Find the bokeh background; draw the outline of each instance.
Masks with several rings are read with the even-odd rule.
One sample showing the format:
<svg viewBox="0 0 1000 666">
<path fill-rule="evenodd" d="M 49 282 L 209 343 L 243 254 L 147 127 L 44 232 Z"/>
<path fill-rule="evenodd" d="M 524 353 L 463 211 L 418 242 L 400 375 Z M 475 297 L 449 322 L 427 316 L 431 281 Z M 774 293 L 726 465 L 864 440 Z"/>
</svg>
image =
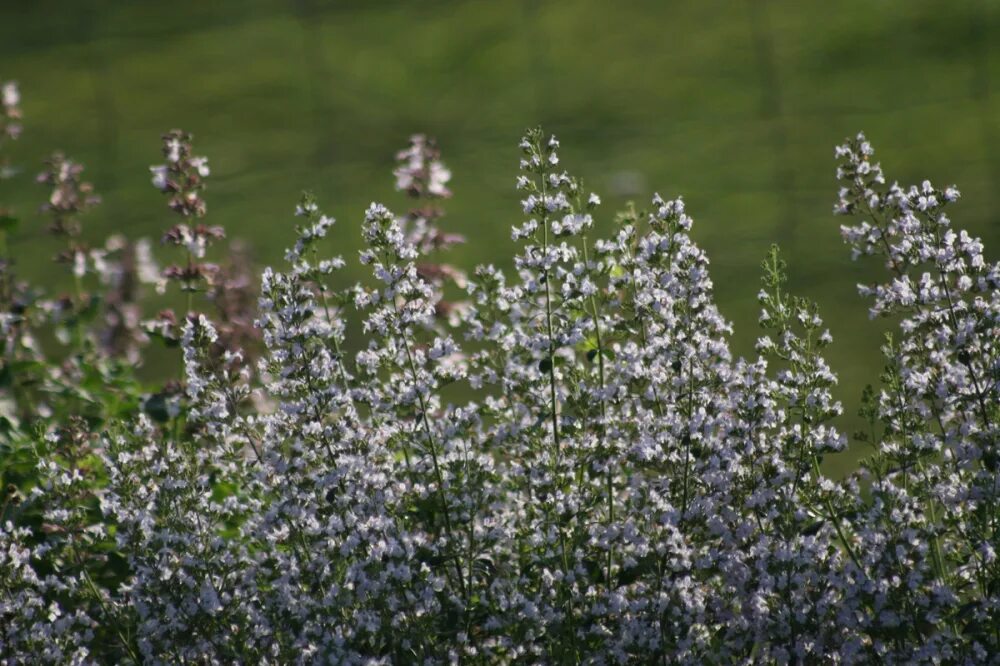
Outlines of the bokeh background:
<svg viewBox="0 0 1000 666">
<path fill-rule="evenodd" d="M 736 326 L 735 350 L 750 354 L 756 336 L 758 265 L 772 240 L 786 249 L 795 290 L 818 301 L 835 337 L 830 360 L 839 374 L 849 430 L 863 384 L 877 381 L 882 322 L 871 323 L 854 285 L 878 274 L 878 266 L 850 261 L 831 211 L 835 195 L 833 146 L 846 136 L 866 130 L 890 179 L 958 184 L 964 195 L 952 218 L 986 241 L 988 257 L 996 259 L 1000 238 L 1000 3 L 994 0 L 697 1 L 396 1 L 242 0 L 135 2 L 1 0 L 0 5 L 0 79 L 17 79 L 22 89 L 25 135 L 10 147 L 10 159 L 25 173 L 0 185 L 0 202 L 14 207 L 23 220 L 14 242 L 22 273 L 48 280 L 52 246 L 35 211 L 44 191 L 30 180 L 43 158 L 56 147 L 82 162 L 105 202 L 87 218 L 86 236 L 95 243 L 113 231 L 157 237 L 173 219 L 149 181 L 148 165 L 161 161 L 159 136 L 175 126 L 195 133 L 197 153 L 210 156 L 209 220 L 250 243 L 259 264 L 276 263 L 293 237 L 292 209 L 301 190 L 310 188 L 338 222 L 331 249 L 350 257 L 359 247 L 359 223 L 365 206 L 376 198 L 401 209 L 406 203 L 393 189 L 393 154 L 418 130 L 437 137 L 455 177 L 444 226 L 470 237 L 449 259 L 463 266 L 510 262 L 510 227 L 521 219 L 514 185 L 522 130 L 540 124 L 563 139 L 563 164 L 604 197 L 602 225 L 609 230 L 614 211 L 631 199 L 645 203 L 653 192 L 684 196 L 697 223 L 692 234 L 711 254 L 719 304 Z"/>
</svg>

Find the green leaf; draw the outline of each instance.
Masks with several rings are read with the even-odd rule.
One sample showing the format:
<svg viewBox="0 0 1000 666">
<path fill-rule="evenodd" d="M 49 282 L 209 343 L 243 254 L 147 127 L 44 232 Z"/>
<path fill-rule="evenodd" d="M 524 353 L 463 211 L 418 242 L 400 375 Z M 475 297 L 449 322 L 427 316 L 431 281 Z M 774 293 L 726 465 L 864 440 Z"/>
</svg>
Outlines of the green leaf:
<svg viewBox="0 0 1000 666">
<path fill-rule="evenodd" d="M 156 421 L 162 423 L 169 421 L 170 417 L 166 397 L 162 394 L 156 394 L 149 397 L 143 405 L 144 411 L 152 418 Z"/>
</svg>

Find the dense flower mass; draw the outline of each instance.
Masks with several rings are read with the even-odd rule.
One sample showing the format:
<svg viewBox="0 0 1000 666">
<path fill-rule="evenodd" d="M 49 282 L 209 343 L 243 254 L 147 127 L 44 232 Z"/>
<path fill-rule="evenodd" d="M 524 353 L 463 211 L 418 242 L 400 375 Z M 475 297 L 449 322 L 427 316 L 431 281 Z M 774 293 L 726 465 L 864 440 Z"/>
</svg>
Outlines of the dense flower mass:
<svg viewBox="0 0 1000 666">
<path fill-rule="evenodd" d="M 842 231 L 855 256 L 880 255 L 889 271 L 884 283 L 859 286 L 874 316 L 895 316 L 900 330 L 887 339 L 881 386 L 864 392 L 865 439 L 876 453 L 843 482 L 823 476 L 822 458 L 849 445 L 836 425 L 843 408 L 832 396 L 837 377 L 822 356 L 832 339 L 813 303 L 786 292 L 786 265 L 776 247 L 765 258 L 757 357 L 733 358 L 730 324 L 714 304 L 708 258 L 689 236 L 693 221 L 683 201 L 654 196 L 645 211 L 632 207 L 617 216 L 610 238 L 595 237 L 600 200 L 561 167 L 558 141 L 534 129 L 521 141 L 521 222 L 511 232 L 519 246 L 511 275 L 491 265 L 466 274 L 434 256 L 462 238 L 437 229 L 450 176 L 433 141 L 417 135 L 398 157 L 397 186 L 417 202 L 405 215 L 373 202 L 363 216 L 360 261 L 372 278 L 352 286 L 336 284 L 344 259 L 324 255 L 323 240 L 334 223 L 307 194 L 295 209 L 301 224 L 284 268 L 263 271 L 255 324 L 264 348 L 241 350 L 226 328 L 247 315 L 237 304 L 210 315 L 161 313 L 148 328 L 183 350 L 183 377 L 140 399 L 128 383 L 97 397 L 87 394 L 88 326 L 73 323 L 76 371 L 42 374 L 47 383 L 80 387 L 44 412 L 27 407 L 39 389 L 10 382 L 3 389 L 19 417 L 4 420 L 3 445 L 19 457 L 2 469 L 10 486 L 0 522 L 0 658 L 3 663 L 327 663 L 346 664 L 991 663 L 1000 655 L 1000 509 L 1000 266 L 986 262 L 981 242 L 953 226 L 945 210 L 960 196 L 955 188 L 888 186 L 863 135 L 838 148 L 839 213 L 857 218 Z M 154 181 L 184 218 L 203 216 L 204 158 L 191 157 L 190 136 L 175 131 L 163 138 L 167 165 L 154 168 Z M 12 293 L 4 300 L 5 368 L 29 359 L 46 368 L 32 334 L 47 322 Z M 220 230 L 184 221 L 165 234 L 197 267 Z M 147 245 L 136 245 L 140 273 L 157 277 Z M 125 370 L 104 364 L 117 381 Z"/>
</svg>

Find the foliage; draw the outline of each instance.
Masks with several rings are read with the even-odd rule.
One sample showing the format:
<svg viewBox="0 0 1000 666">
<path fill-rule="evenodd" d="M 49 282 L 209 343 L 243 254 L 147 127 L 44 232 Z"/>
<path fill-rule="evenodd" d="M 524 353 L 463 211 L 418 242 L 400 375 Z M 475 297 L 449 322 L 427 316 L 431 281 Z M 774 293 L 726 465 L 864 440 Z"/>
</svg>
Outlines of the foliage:
<svg viewBox="0 0 1000 666">
<path fill-rule="evenodd" d="M 87 294 L 84 283 L 108 254 L 69 247 L 82 286 L 58 307 L 18 286 L 6 302 L 4 480 L 15 484 L 0 539 L 0 652 L 8 662 L 644 663 L 817 662 L 984 663 L 1000 652 L 997 482 L 1000 471 L 1000 266 L 984 261 L 981 242 L 953 229 L 944 209 L 959 197 L 955 188 L 887 186 L 863 135 L 838 148 L 839 213 L 861 217 L 842 233 L 857 255 L 879 254 L 891 274 L 885 284 L 862 285 L 874 316 L 899 315 L 900 332 L 886 343 L 882 385 L 865 393 L 866 442 L 875 452 L 858 473 L 839 483 L 822 475 L 821 458 L 848 445 L 835 423 L 842 410 L 830 393 L 838 380 L 822 356 L 832 340 L 812 303 L 786 293 L 786 266 L 776 247 L 765 259 L 757 358 L 733 359 L 730 326 L 713 303 L 707 256 L 688 235 L 693 223 L 682 201 L 654 197 L 647 212 L 631 207 L 617 216 L 612 238 L 591 237 L 600 199 L 561 169 L 557 141 L 534 129 L 523 138 L 519 187 L 525 220 L 512 231 L 520 246 L 513 276 L 487 265 L 468 276 L 435 255 L 460 238 L 437 229 L 450 176 L 433 141 L 418 135 L 398 157 L 397 185 L 416 202 L 404 216 L 374 202 L 363 216 L 360 261 L 372 279 L 340 288 L 332 277 L 346 263 L 321 251 L 332 221 L 307 194 L 295 209 L 302 223 L 283 270 L 264 270 L 256 316 L 263 347 L 236 348 L 231 330 L 247 317 L 220 313 L 220 268 L 202 259 L 223 230 L 201 224 L 206 166 L 182 131 L 165 135 L 166 165 L 153 169 L 153 181 L 183 220 L 164 236 L 186 252 L 186 261 L 162 271 L 189 299 L 184 317 L 163 313 L 141 329 L 183 349 L 183 380 L 146 396 L 121 348 L 99 344 L 115 282 Z M 44 354 L 40 337 L 64 343 L 63 359 Z M 216 315 L 193 311 L 197 293 L 214 299 Z M 77 229 L 79 206 L 61 219 L 60 229 Z"/>
</svg>

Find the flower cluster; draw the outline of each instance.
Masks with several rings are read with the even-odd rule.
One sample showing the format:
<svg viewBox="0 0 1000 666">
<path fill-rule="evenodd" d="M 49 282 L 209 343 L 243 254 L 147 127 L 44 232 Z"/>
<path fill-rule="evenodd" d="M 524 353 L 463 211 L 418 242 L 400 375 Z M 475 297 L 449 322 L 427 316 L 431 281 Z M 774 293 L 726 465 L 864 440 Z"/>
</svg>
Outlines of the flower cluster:
<svg viewBox="0 0 1000 666">
<path fill-rule="evenodd" d="M 175 129 L 163 135 L 163 146 L 162 151 L 167 163 L 150 167 L 154 187 L 169 195 L 168 204 L 170 208 L 186 218 L 193 217 L 203 217 L 206 212 L 206 205 L 200 193 L 204 188 L 203 179 L 210 174 L 206 157 L 194 156 L 192 150 L 192 135 L 184 131 Z"/>
<path fill-rule="evenodd" d="M 408 148 L 397 153 L 396 158 L 400 165 L 394 170 L 397 189 L 404 191 L 415 197 L 426 196 L 432 198 L 447 198 L 452 196 L 447 184 L 451 177 L 451 173 L 440 160 L 440 153 L 434 140 L 420 134 L 416 134 L 410 137 L 410 144 Z"/>
<path fill-rule="evenodd" d="M 20 106 L 20 94 L 17 83 L 13 81 L 0 81 L 0 149 L 7 140 L 15 140 L 20 136 L 22 129 L 21 121 L 22 117 Z M 6 155 L 0 154 L 0 182 L 12 177 L 17 172 L 10 166 Z M 0 233 L 5 233 L 12 215 L 5 209 L 0 206 L 0 219 L 3 223 Z"/>
<path fill-rule="evenodd" d="M 841 189 L 836 211 L 861 217 L 859 222 L 841 229 L 855 256 L 881 256 L 889 274 L 886 282 L 859 285 L 859 293 L 872 299 L 871 316 L 896 316 L 899 320 L 899 334 L 888 337 L 883 349 L 887 360 L 882 389 L 869 392 L 865 411 L 872 424 L 871 440 L 876 452 L 862 470 L 871 490 L 871 500 L 856 507 L 865 525 L 856 535 L 866 577 L 873 582 L 857 596 L 871 611 L 869 631 L 881 640 L 885 654 L 896 659 L 941 657 L 957 660 L 966 657 L 981 662 L 997 654 L 997 628 L 1000 624 L 1000 598 L 997 594 L 998 494 L 1000 478 L 1000 264 L 986 262 L 981 241 L 953 227 L 947 210 L 960 197 L 956 187 L 936 188 L 928 180 L 917 186 L 886 185 L 881 166 L 872 162 L 873 150 L 863 134 L 837 148 Z M 900 633 L 918 634 L 921 645 L 897 644 Z"/>
<path fill-rule="evenodd" d="M 400 224 L 407 242 L 415 248 L 422 258 L 416 269 L 421 279 L 435 288 L 433 298 L 436 317 L 455 325 L 467 303 L 448 300 L 446 296 L 447 287 L 453 286 L 463 291 L 467 285 L 467 277 L 464 271 L 452 265 L 431 260 L 434 254 L 466 241 L 463 235 L 439 230 L 436 220 L 444 215 L 442 208 L 436 204 L 438 200 L 450 198 L 453 194 L 445 186 L 452 174 L 440 160 L 440 153 L 434 140 L 419 134 L 411 136 L 409 148 L 397 153 L 396 188 L 405 192 L 417 204 L 401 219 Z"/>
<path fill-rule="evenodd" d="M 94 206 L 100 203 L 100 197 L 95 194 L 92 184 L 81 180 L 81 176 L 84 166 L 67 158 L 62 153 L 56 152 L 45 163 L 45 169 L 37 175 L 36 182 L 52 189 L 47 201 L 40 208 L 41 212 L 49 215 L 51 222 L 48 230 L 50 234 L 68 239 L 67 248 L 56 257 L 57 261 L 71 266 L 74 277 L 78 280 L 87 273 L 88 247 L 74 240 L 81 232 L 80 216 Z"/>
<path fill-rule="evenodd" d="M 856 256 L 879 255 L 890 272 L 886 282 L 860 286 L 875 316 L 896 316 L 900 332 L 886 340 L 882 386 L 865 391 L 862 414 L 871 427 L 856 438 L 875 450 L 856 473 L 841 481 L 823 475 L 823 458 L 849 444 L 837 426 L 843 407 L 832 397 L 838 379 L 822 356 L 832 340 L 814 303 L 787 292 L 787 265 L 776 247 L 764 259 L 756 356 L 733 358 L 731 326 L 714 303 L 708 256 L 691 238 L 692 219 L 683 200 L 654 196 L 645 211 L 629 205 L 606 238 L 594 237 L 601 200 L 561 167 L 558 140 L 533 129 L 521 141 L 521 223 L 514 227 L 514 273 L 483 265 L 467 276 L 427 258 L 447 243 L 433 225 L 448 175 L 431 140 L 415 136 L 396 173 L 399 186 L 425 205 L 400 216 L 376 202 L 363 214 L 360 262 L 372 277 L 353 286 L 332 285 L 344 259 L 326 256 L 322 245 L 334 223 L 307 194 L 295 209 L 300 222 L 285 268 L 264 270 L 256 323 L 265 347 L 254 366 L 206 315 L 160 316 L 163 328 L 180 328 L 184 382 L 149 399 L 145 414 L 108 423 L 99 436 L 75 419 L 50 428 L 38 455 L 38 481 L 0 533 L 0 653 L 13 662 L 494 663 L 992 663 L 1000 652 L 1000 507 L 1000 265 L 986 262 L 981 242 L 954 228 L 944 210 L 959 197 L 954 188 L 888 186 L 864 136 L 837 148 L 842 192 L 835 212 L 862 218 L 842 231 Z M 184 135 L 170 134 L 166 145 L 171 179 L 193 168 Z M 463 292 L 461 304 L 443 300 L 446 288 Z"/>
<path fill-rule="evenodd" d="M 66 158 L 62 153 L 56 152 L 45 162 L 46 168 L 36 176 L 36 181 L 52 188 L 48 201 L 41 206 L 41 211 L 48 214 L 53 218 L 49 231 L 55 235 L 72 237 L 80 235 L 80 226 L 77 216 L 100 202 L 100 197 L 95 194 L 92 184 L 82 181 L 80 177 L 84 169 L 82 165 Z"/>
<path fill-rule="evenodd" d="M 17 83 L 13 81 L 0 81 L 0 141 L 4 138 L 17 139 L 22 129 L 21 123 L 20 94 Z"/>
<path fill-rule="evenodd" d="M 189 292 L 197 291 L 201 282 L 212 283 L 212 278 L 218 270 L 217 265 L 203 261 L 208 245 L 225 237 L 223 227 L 187 223 L 188 218 L 203 218 L 207 211 L 206 203 L 201 194 L 205 187 L 204 180 L 210 173 L 207 158 L 193 155 L 192 134 L 178 130 L 172 130 L 163 136 L 163 154 L 167 163 L 150 167 L 153 185 L 169 196 L 168 207 L 186 220 L 170 228 L 162 237 L 164 243 L 184 248 L 187 259 L 183 265 L 173 264 L 163 270 L 164 279 L 179 281 L 182 291 Z"/>
</svg>

